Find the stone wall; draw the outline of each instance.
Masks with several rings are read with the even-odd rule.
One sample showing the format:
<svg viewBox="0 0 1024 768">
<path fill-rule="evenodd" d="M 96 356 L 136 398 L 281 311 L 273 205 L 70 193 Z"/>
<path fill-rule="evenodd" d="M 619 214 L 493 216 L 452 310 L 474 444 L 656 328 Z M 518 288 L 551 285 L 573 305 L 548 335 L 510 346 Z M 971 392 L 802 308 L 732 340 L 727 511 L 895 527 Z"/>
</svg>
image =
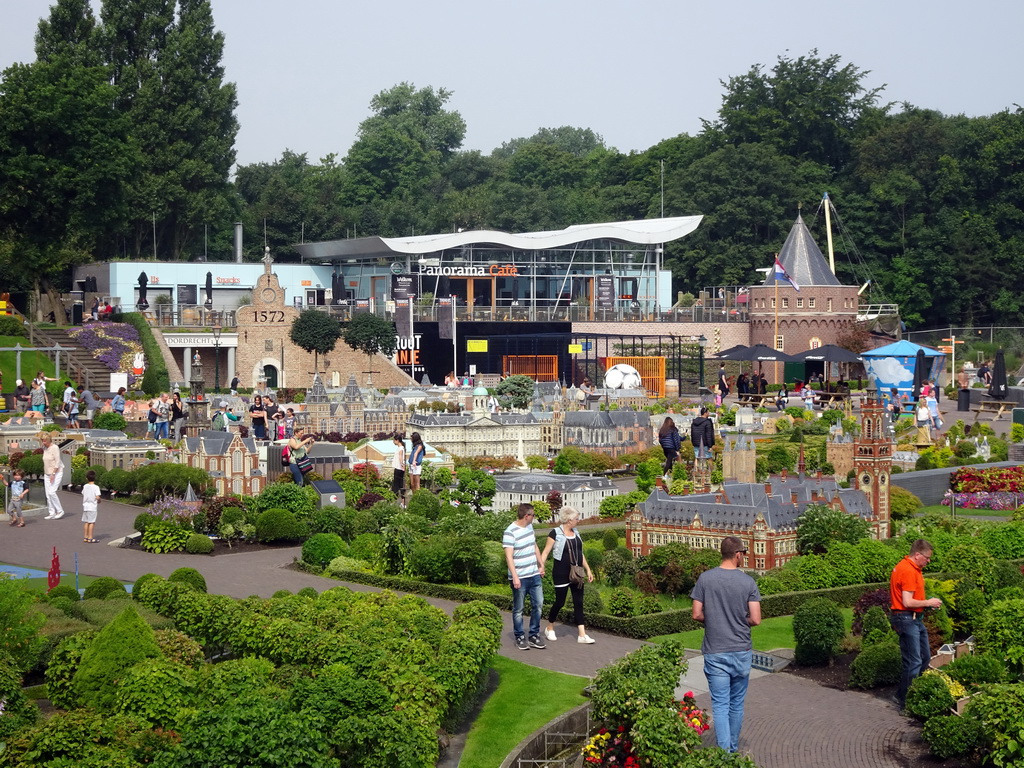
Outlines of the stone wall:
<svg viewBox="0 0 1024 768">
<path fill-rule="evenodd" d="M 506 757 L 499 768 L 525 768 L 543 765 L 547 768 L 567 768 L 581 763 L 580 749 L 589 737 L 592 724 L 590 719 L 591 703 L 583 704 L 551 721 L 527 737 Z"/>
</svg>

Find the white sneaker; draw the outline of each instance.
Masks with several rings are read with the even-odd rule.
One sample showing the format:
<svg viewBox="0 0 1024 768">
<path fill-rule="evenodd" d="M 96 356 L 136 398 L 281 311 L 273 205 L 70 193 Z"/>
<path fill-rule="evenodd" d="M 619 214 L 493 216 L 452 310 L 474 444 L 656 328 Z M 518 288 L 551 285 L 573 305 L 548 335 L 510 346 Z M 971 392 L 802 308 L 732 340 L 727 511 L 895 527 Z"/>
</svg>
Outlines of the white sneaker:
<svg viewBox="0 0 1024 768">
<path fill-rule="evenodd" d="M 60 519 L 65 516 L 63 515 L 66 513 L 61 512 L 61 513 L 54 516 L 53 519 Z"/>
<path fill-rule="evenodd" d="M 592 644 L 596 641 L 588 635 L 578 636 L 577 642 L 580 644 Z"/>
<path fill-rule="evenodd" d="M 550 630 L 546 630 L 544 634 L 546 639 L 550 641 L 557 641 L 557 637 L 553 629 L 548 629 Z"/>
<path fill-rule="evenodd" d="M 43 518 L 46 520 L 55 519 L 55 515 L 53 513 L 49 513 Z"/>
</svg>

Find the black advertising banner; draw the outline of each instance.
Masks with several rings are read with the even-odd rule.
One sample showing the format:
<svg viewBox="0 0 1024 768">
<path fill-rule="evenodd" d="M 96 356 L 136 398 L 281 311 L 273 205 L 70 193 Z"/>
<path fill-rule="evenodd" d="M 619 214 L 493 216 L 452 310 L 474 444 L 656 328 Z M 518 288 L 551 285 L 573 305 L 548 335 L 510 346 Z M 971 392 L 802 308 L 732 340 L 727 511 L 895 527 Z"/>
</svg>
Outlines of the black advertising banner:
<svg viewBox="0 0 1024 768">
<path fill-rule="evenodd" d="M 438 300 L 437 312 L 438 328 L 439 338 L 451 340 L 454 336 L 454 306 L 451 298 L 443 298 Z"/>
<path fill-rule="evenodd" d="M 612 275 L 599 275 L 595 277 L 596 283 L 596 306 L 600 308 L 614 308 L 616 297 L 614 278 Z"/>
<path fill-rule="evenodd" d="M 410 274 L 392 274 L 391 296 L 393 301 L 400 302 L 404 302 L 411 297 L 415 297 L 416 293 L 415 276 Z"/>
</svg>

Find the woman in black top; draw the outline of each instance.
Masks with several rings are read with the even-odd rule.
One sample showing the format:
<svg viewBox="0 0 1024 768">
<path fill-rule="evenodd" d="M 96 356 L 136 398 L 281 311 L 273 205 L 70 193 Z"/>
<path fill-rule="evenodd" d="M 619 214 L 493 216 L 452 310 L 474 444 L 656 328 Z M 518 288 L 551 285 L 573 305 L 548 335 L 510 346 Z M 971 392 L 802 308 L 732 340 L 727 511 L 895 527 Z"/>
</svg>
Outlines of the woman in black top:
<svg viewBox="0 0 1024 768">
<path fill-rule="evenodd" d="M 253 403 L 249 409 L 254 436 L 257 439 L 266 439 L 266 414 L 263 404 L 261 395 L 255 395 Z"/>
<path fill-rule="evenodd" d="M 181 426 L 185 419 L 185 413 L 184 404 L 180 397 L 180 393 L 176 391 L 173 395 L 170 407 L 171 414 L 170 419 L 174 429 L 174 439 L 176 442 L 181 440 Z"/>
<path fill-rule="evenodd" d="M 577 642 L 581 644 L 591 644 L 595 642 L 586 632 L 584 622 L 583 600 L 584 586 L 570 583 L 569 575 L 570 565 L 581 565 L 585 568 L 588 582 L 593 582 L 594 577 L 583 553 L 582 540 L 575 530 L 580 518 L 579 511 L 571 507 L 564 507 L 559 513 L 560 526 L 551 531 L 541 558 L 541 563 L 546 562 L 548 555 L 554 550 L 555 557 L 552 572 L 552 579 L 555 589 L 555 600 L 549 612 L 545 638 L 550 641 L 557 640 L 554 630 L 554 622 L 565 603 L 567 594 L 571 590 L 573 602 L 573 621 L 578 629 Z"/>
<path fill-rule="evenodd" d="M 666 459 L 664 467 L 664 474 L 669 476 L 673 465 L 678 457 L 679 451 L 681 447 L 681 436 L 672 418 L 667 417 L 660 428 L 658 437 L 659 443 L 665 454 Z"/>
</svg>

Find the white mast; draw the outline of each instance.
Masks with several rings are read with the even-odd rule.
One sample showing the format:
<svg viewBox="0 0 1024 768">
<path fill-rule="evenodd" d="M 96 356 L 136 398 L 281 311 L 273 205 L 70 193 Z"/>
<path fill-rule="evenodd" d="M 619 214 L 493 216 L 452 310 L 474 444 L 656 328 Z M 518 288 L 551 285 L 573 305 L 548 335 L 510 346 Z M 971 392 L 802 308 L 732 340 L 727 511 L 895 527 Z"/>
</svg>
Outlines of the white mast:
<svg viewBox="0 0 1024 768">
<path fill-rule="evenodd" d="M 830 210 L 831 204 L 827 191 L 824 195 L 825 218 L 827 238 L 827 249 L 828 253 L 830 269 L 835 276 L 835 268 L 833 244 L 831 225 Z"/>
</svg>

